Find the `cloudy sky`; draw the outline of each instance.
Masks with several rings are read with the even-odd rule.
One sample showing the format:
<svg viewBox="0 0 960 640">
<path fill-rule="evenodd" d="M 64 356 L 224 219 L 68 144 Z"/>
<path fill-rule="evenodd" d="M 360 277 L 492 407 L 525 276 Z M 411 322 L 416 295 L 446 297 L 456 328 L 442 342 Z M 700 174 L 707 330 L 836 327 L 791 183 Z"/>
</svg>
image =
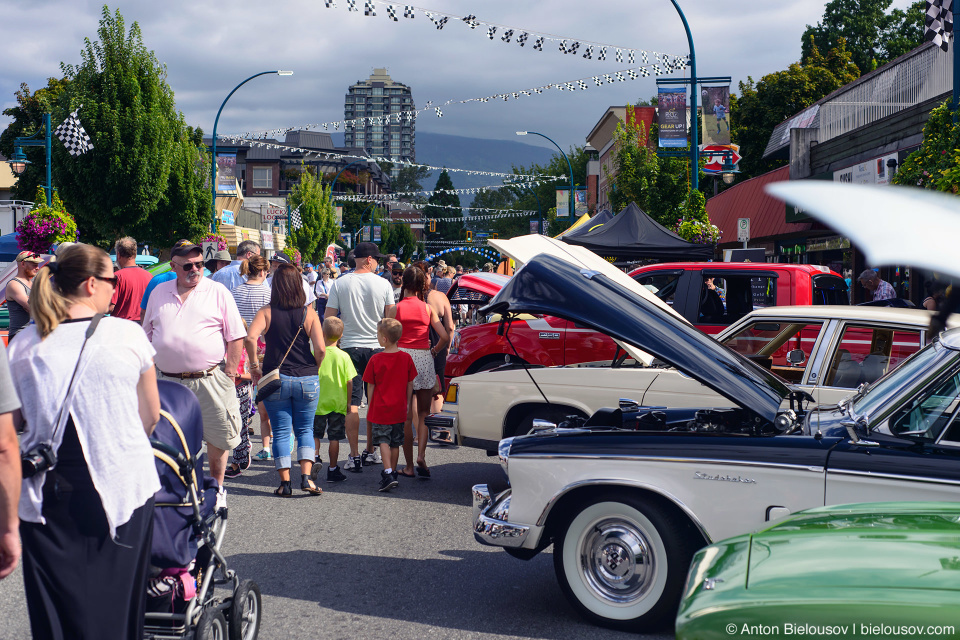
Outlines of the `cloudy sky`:
<svg viewBox="0 0 960 640">
<path fill-rule="evenodd" d="M 387 67 L 393 79 L 411 86 L 417 106 L 512 92 L 630 68 L 613 60 L 612 49 L 606 61 L 584 60 L 580 54 L 564 55 L 549 40 L 541 53 L 532 50 L 532 37 L 523 48 L 499 39 L 506 27 L 559 37 L 679 55 L 689 53 L 683 27 L 669 0 L 608 0 L 603 3 L 562 0 L 419 0 L 415 7 L 501 25 L 492 42 L 481 24 L 476 30 L 453 18 L 439 31 L 419 9 L 413 20 L 390 21 L 383 3 L 376 3 L 377 17 L 363 16 L 363 0 L 358 0 L 359 12 L 348 12 L 348 0 L 337 0 L 335 8 L 326 8 L 323 0 L 287 0 L 282 3 L 242 0 L 215 3 L 203 0 L 112 0 L 129 24 L 139 22 L 145 44 L 167 68 L 168 79 L 187 122 L 210 132 L 221 101 L 239 81 L 261 70 L 291 69 L 293 77 L 263 76 L 242 87 L 231 99 L 219 121 L 220 134 L 272 129 L 342 120 L 346 87 L 369 76 L 374 67 Z M 726 0 L 681 0 L 695 40 L 699 75 L 732 75 L 733 83 L 782 69 L 799 58 L 801 32 L 822 17 L 824 0 Z M 554 90 L 517 100 L 444 106 L 442 118 L 424 113 L 417 122 L 417 130 L 516 141 L 515 131 L 527 129 L 543 132 L 565 148 L 581 143 L 608 107 L 647 98 L 657 93 L 653 77 L 572 92 Z M 13 106 L 15 90 L 25 81 L 33 91 L 45 85 L 48 77 L 60 75 L 60 62 L 79 64 L 85 36 L 95 40 L 102 4 L 88 0 L 0 0 L 4 29 L 3 53 L 0 57 L 0 106 Z M 547 141 L 528 135 L 523 141 L 550 146 Z M 910 0 L 895 0 L 894 7 L 906 7 Z M 0 115 L 0 129 L 10 120 Z"/>
</svg>

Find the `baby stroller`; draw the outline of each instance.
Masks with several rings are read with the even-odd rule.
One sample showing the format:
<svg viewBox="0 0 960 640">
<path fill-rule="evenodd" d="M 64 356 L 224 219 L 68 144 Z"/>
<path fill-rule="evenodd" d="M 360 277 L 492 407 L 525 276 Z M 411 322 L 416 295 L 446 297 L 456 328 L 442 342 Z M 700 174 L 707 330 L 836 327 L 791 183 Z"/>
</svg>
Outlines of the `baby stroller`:
<svg viewBox="0 0 960 640">
<path fill-rule="evenodd" d="M 226 532 L 227 508 L 215 509 L 218 483 L 214 479 L 205 477 L 202 453 L 202 417 L 197 397 L 188 389 L 175 383 L 161 380 L 158 384 L 161 402 L 161 417 L 151 439 L 162 489 L 156 493 L 151 562 L 155 570 L 149 583 L 144 635 L 147 640 L 206 640 L 211 639 L 256 640 L 261 620 L 261 595 L 258 585 L 252 580 L 241 581 L 229 567 L 220 549 Z M 215 595 L 216 587 L 230 589 L 229 595 Z"/>
</svg>

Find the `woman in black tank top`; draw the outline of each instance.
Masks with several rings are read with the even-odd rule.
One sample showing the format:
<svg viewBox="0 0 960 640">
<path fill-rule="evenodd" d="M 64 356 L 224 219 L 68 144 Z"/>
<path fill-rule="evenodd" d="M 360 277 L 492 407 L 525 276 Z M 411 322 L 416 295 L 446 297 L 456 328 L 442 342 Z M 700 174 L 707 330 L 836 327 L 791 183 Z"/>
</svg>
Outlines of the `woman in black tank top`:
<svg viewBox="0 0 960 640">
<path fill-rule="evenodd" d="M 276 467 L 280 476 L 280 485 L 275 494 L 282 497 L 292 496 L 290 469 L 292 461 L 290 435 L 296 437 L 297 447 L 296 451 L 301 470 L 301 489 L 312 495 L 322 494 L 310 477 L 316 454 L 313 435 L 313 420 L 319 396 L 318 370 L 325 353 L 321 322 L 314 310 L 307 305 L 301 277 L 294 265 L 281 264 L 273 276 L 270 304 L 259 311 L 250 325 L 245 343 L 253 381 L 257 384 L 263 375 L 279 368 L 281 387 L 262 401 L 271 420 L 273 432 L 272 449 Z M 262 369 L 257 365 L 256 350 L 257 337 L 265 335 L 266 350 Z"/>
</svg>

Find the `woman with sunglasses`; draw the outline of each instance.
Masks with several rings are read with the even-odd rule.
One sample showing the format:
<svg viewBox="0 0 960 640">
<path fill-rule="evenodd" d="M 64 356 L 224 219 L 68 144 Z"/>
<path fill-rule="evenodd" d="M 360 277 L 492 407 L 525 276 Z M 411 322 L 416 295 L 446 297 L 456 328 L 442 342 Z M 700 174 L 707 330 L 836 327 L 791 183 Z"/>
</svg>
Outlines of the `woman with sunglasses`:
<svg viewBox="0 0 960 640">
<path fill-rule="evenodd" d="M 8 351 L 22 408 L 14 412 L 14 426 L 24 429 L 20 445 L 25 453 L 46 442 L 56 454 L 55 467 L 23 480 L 19 507 L 24 583 L 32 634 L 36 638 L 142 638 L 153 513 L 153 497 L 160 486 L 148 437 L 159 419 L 160 405 L 153 359 L 154 351 L 139 324 L 105 316 L 89 335 L 94 317 L 107 312 L 117 282 L 108 253 L 90 245 L 76 244 L 65 250 L 62 258 L 45 266 L 35 278 L 29 304 L 34 323 L 23 329 Z"/>
</svg>

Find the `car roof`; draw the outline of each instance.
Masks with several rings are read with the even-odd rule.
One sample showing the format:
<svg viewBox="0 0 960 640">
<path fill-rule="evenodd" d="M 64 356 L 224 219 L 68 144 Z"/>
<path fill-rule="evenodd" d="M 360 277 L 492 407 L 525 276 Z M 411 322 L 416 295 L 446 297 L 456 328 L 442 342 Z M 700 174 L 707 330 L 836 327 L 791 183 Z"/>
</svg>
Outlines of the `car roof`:
<svg viewBox="0 0 960 640">
<path fill-rule="evenodd" d="M 670 270 L 680 269 L 685 270 L 777 270 L 784 270 L 806 272 L 815 275 L 823 274 L 839 276 L 840 275 L 825 266 L 809 264 L 752 262 L 672 262 L 670 263 L 660 263 L 642 266 L 630 272 L 631 276 L 649 271 Z"/>
<path fill-rule="evenodd" d="M 911 324 L 925 327 L 929 325 L 933 312 L 923 309 L 917 309 L 840 305 L 786 305 L 755 310 L 743 318 L 781 317 L 786 316 L 815 319 L 820 318 L 870 322 Z M 948 319 L 947 326 L 952 327 L 960 326 L 960 314 L 951 314 Z"/>
</svg>

